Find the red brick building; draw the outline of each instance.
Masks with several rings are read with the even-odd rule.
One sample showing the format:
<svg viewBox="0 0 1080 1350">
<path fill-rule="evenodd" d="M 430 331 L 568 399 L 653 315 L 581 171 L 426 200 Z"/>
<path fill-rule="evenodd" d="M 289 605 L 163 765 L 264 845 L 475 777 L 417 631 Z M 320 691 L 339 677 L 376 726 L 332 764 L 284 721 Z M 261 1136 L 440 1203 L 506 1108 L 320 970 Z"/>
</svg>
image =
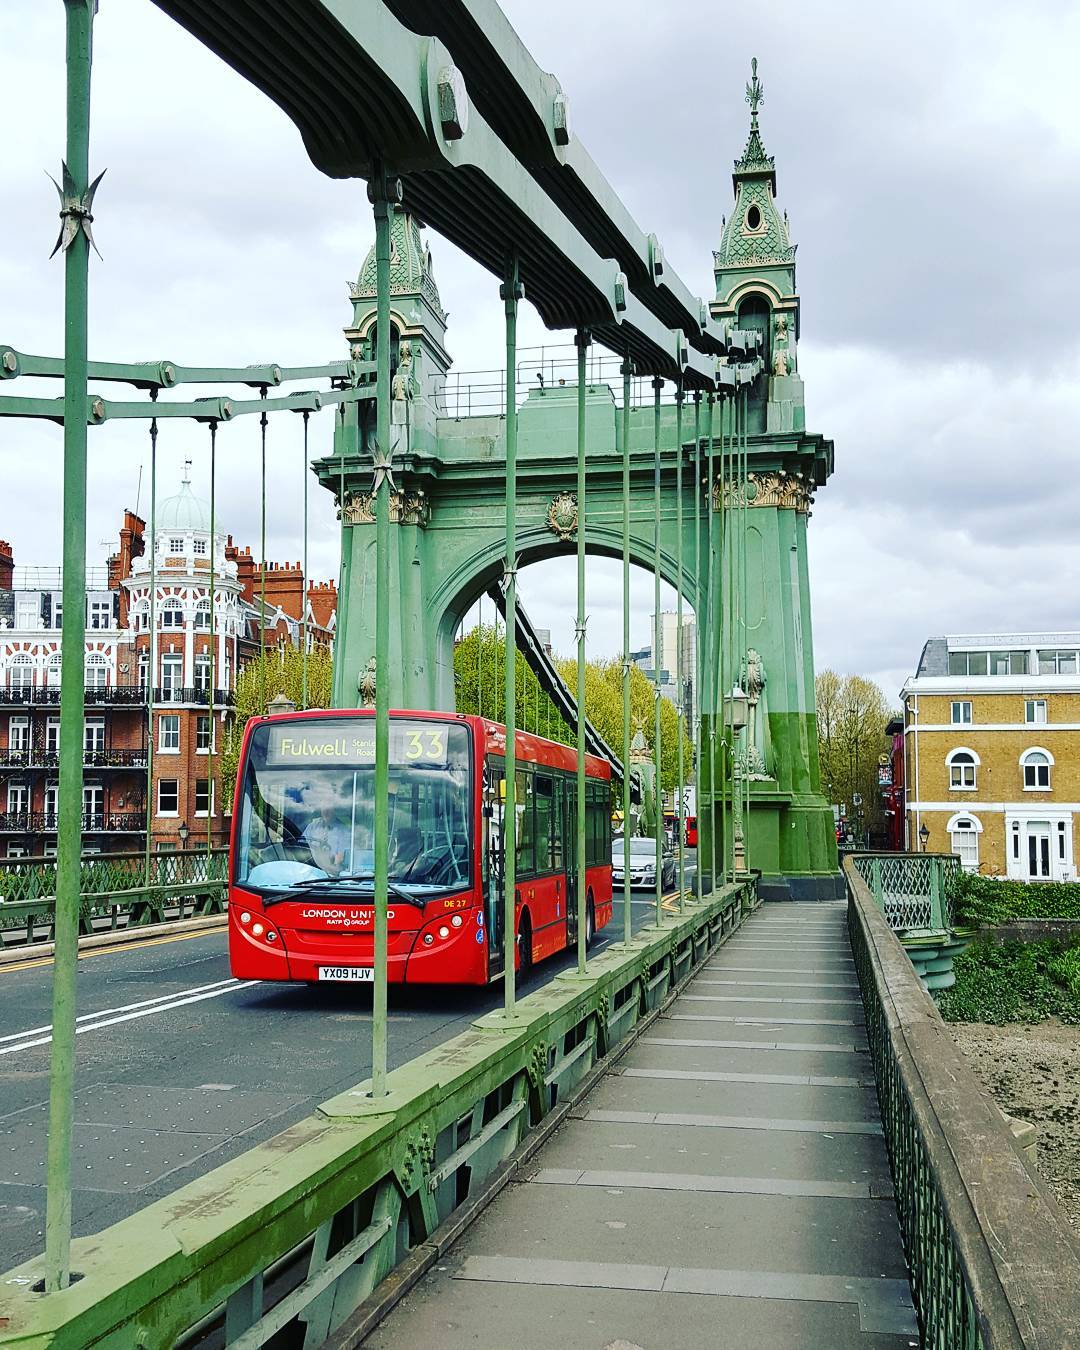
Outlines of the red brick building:
<svg viewBox="0 0 1080 1350">
<path fill-rule="evenodd" d="M 86 610 L 83 827 L 85 852 L 135 851 L 146 847 L 149 788 L 151 845 L 156 851 L 181 847 L 187 838 L 225 844 L 230 822 L 222 810 L 218 754 L 233 707 L 236 673 L 259 652 L 261 628 L 267 644 L 300 646 L 306 587 L 300 565 L 266 565 L 266 608 L 260 602 L 262 571 L 248 549 L 241 551 L 219 530 L 211 540 L 208 504 L 196 498 L 185 475 L 179 492 L 157 505 L 153 605 L 145 521 L 126 510 L 117 548 L 104 569 L 88 571 Z M 10 545 L 0 540 L 0 857 L 47 856 L 55 852 L 59 761 L 59 702 L 62 583 L 59 569 L 16 568 Z M 306 588 L 309 647 L 332 647 L 337 587 L 315 582 Z M 213 613 L 210 590 L 211 558 L 214 576 Z"/>
</svg>

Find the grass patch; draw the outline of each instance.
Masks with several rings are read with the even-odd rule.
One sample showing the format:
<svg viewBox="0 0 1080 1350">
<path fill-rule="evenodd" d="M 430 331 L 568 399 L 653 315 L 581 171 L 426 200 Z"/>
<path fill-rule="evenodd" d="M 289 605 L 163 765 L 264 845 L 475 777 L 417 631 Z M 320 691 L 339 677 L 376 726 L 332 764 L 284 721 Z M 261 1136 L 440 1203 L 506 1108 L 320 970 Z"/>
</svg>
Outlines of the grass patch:
<svg viewBox="0 0 1080 1350">
<path fill-rule="evenodd" d="M 1010 941 L 999 944 L 979 939 L 957 956 L 954 965 L 957 984 L 943 993 L 937 1004 L 947 1021 L 981 1022 L 999 1025 L 1009 1023 L 1037 1023 L 1055 1015 L 1064 1022 L 1080 1025 L 1080 945 L 1049 939 L 1031 942 Z"/>
</svg>

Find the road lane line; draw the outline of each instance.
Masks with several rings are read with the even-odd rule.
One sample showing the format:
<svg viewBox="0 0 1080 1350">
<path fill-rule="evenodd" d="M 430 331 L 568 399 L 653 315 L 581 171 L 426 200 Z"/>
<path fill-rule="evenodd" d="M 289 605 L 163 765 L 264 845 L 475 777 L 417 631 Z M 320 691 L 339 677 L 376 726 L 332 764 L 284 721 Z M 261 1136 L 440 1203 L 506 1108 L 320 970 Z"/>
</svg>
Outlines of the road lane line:
<svg viewBox="0 0 1080 1350">
<path fill-rule="evenodd" d="M 211 990 L 189 997 L 175 999 L 173 1002 L 126 1013 L 120 1016 L 94 1021 L 86 1026 L 76 1027 L 76 1035 L 181 1007 L 227 994 L 234 989 L 244 989 L 260 982 L 252 980 L 243 982 L 229 981 L 229 987 Z M 50 1034 L 39 1038 L 0 1048 L 0 1056 L 49 1044 L 53 1038 Z"/>
<path fill-rule="evenodd" d="M 140 941 L 88 949 L 79 952 L 77 958 L 81 961 L 90 958 L 144 950 L 149 947 L 208 937 L 226 930 L 222 927 L 180 934 L 150 938 Z M 54 957 L 46 956 L 0 965 L 0 976 L 6 973 L 41 967 L 53 964 Z"/>
<path fill-rule="evenodd" d="M 77 1016 L 76 1024 L 165 1002 L 185 996 L 234 984 L 235 980 L 229 979 L 192 987 L 157 997 Z M 0 1036 L 0 1043 L 5 1043 L 52 1031 L 52 1023 L 16 1033 Z"/>
</svg>

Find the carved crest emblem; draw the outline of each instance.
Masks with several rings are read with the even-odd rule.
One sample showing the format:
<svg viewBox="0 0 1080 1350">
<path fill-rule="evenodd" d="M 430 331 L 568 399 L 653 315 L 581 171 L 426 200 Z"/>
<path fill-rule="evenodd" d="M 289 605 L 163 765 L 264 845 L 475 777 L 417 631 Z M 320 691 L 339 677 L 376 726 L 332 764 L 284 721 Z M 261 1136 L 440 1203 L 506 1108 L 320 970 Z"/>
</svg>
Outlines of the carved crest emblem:
<svg viewBox="0 0 1080 1350">
<path fill-rule="evenodd" d="M 564 540 L 569 538 L 576 532 L 578 519 L 578 506 L 576 494 L 568 492 L 561 492 L 552 499 L 547 512 L 547 523 L 550 530 Z"/>
</svg>

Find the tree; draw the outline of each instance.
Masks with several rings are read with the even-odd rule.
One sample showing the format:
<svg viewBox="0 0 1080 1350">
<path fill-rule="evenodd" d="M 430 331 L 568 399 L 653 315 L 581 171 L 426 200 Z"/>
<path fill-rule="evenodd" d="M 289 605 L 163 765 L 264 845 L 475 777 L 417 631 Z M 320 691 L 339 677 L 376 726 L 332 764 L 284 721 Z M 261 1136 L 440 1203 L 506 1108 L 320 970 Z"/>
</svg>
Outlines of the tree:
<svg viewBox="0 0 1080 1350">
<path fill-rule="evenodd" d="M 304 668 L 303 653 L 297 648 L 285 647 L 267 651 L 245 666 L 238 674 L 235 689 L 235 714 L 226 729 L 221 757 L 221 785 L 222 797 L 227 807 L 231 805 L 244 729 L 251 718 L 266 713 L 263 702 L 264 690 L 267 703 L 282 693 L 299 709 L 303 707 Z M 307 655 L 308 707 L 327 708 L 331 705 L 333 668 L 330 651 L 317 647 Z"/>
<path fill-rule="evenodd" d="M 858 829 L 858 817 L 854 797 L 862 796 L 862 830 L 875 833 L 884 824 L 878 784 L 878 761 L 885 749 L 885 726 L 889 718 L 888 701 L 880 688 L 872 681 L 856 675 L 841 676 L 829 669 L 818 674 L 815 687 L 819 752 L 823 791 L 830 803 L 847 803 L 849 822 Z"/>
</svg>

